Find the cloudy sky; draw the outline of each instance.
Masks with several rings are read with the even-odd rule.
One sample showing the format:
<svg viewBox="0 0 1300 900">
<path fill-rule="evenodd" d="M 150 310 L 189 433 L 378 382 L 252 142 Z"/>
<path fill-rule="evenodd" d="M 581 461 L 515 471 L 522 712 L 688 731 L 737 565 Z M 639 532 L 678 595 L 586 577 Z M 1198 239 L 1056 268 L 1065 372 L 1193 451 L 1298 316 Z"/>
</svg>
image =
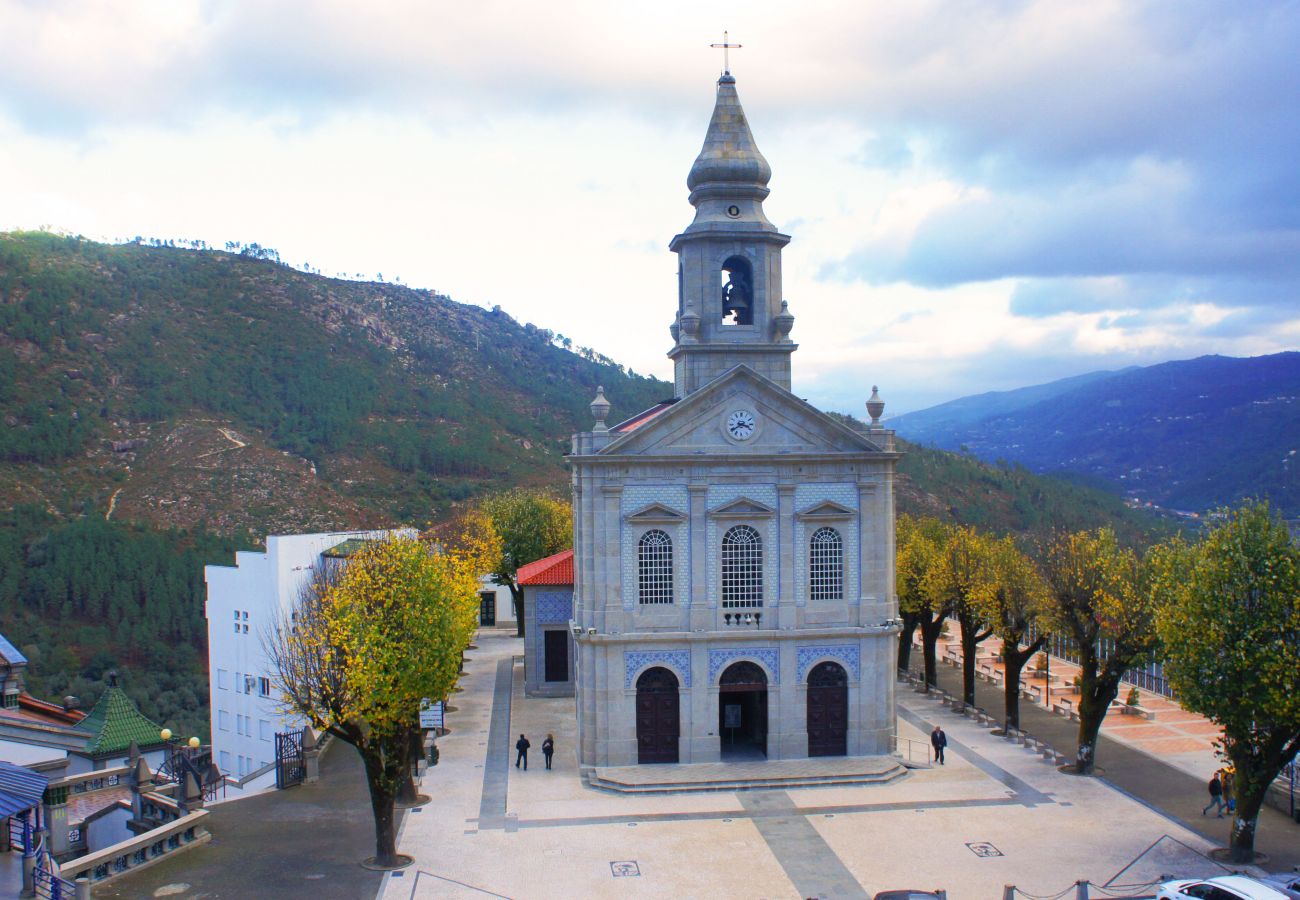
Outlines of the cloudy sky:
<svg viewBox="0 0 1300 900">
<path fill-rule="evenodd" d="M 667 328 L 675 307 L 675 261 L 666 243 L 692 219 L 684 182 L 711 112 L 722 28 L 743 45 L 731 62 L 756 140 L 774 169 L 767 215 L 794 239 L 785 251 L 786 296 L 796 317 L 795 390 L 824 407 L 856 412 L 876 382 L 894 414 L 980 391 L 1011 388 L 1087 371 L 1211 354 L 1253 355 L 1300 347 L 1300 8 L 1296 2 L 1019 2 L 1012 0 L 658 3 L 326 0 L 0 0 L 0 229 L 48 227 L 103 239 L 151 236 L 258 242 L 325 273 L 397 278 L 561 332 L 640 371 L 669 377 Z"/>
</svg>

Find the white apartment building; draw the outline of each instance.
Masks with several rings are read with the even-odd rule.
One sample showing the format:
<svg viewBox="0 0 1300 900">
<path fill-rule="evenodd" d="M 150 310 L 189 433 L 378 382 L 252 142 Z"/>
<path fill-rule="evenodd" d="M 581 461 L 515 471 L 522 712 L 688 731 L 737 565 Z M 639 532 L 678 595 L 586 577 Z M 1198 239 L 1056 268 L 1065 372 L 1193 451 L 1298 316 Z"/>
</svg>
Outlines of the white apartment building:
<svg viewBox="0 0 1300 900">
<path fill-rule="evenodd" d="M 380 539 L 390 531 L 349 531 L 302 535 L 268 536 L 266 552 L 237 552 L 234 566 L 205 566 L 205 575 L 208 591 L 205 613 L 208 623 L 211 730 L 214 759 L 223 774 L 240 778 L 270 765 L 274 759 L 274 733 L 303 725 L 300 718 L 282 716 L 261 636 L 292 603 L 324 553 L 348 541 Z"/>
</svg>

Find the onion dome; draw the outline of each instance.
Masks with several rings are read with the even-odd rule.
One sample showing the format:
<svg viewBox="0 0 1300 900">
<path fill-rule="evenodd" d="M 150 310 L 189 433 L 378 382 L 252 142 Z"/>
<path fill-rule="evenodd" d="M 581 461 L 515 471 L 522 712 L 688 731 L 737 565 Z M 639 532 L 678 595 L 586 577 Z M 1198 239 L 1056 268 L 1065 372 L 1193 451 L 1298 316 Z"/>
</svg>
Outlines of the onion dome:
<svg viewBox="0 0 1300 900">
<path fill-rule="evenodd" d="M 717 99 L 703 147 L 689 173 L 687 184 L 692 191 L 705 185 L 740 184 L 765 189 L 771 177 L 771 168 L 755 144 L 736 90 L 734 76 L 724 72 L 717 84 Z"/>
</svg>

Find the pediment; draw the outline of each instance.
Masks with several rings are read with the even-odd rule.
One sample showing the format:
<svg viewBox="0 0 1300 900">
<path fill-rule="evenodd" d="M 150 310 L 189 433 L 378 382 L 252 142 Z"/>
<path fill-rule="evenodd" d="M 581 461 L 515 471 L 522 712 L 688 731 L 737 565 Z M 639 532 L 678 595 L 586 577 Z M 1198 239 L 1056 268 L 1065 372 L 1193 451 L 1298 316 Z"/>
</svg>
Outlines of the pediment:
<svg viewBox="0 0 1300 900">
<path fill-rule="evenodd" d="M 625 516 L 625 520 L 630 523 L 637 523 L 656 524 L 681 522 L 687 519 L 687 514 L 660 503 L 652 503 Z"/>
<path fill-rule="evenodd" d="M 705 454 L 726 456 L 841 453 L 880 453 L 882 448 L 742 364 L 600 449 L 600 455 L 657 455 L 684 456 Z M 727 421 L 737 410 L 753 415 L 753 432 L 742 441 L 728 434 Z"/>
<path fill-rule="evenodd" d="M 833 501 L 823 501 L 797 513 L 797 518 L 805 520 L 839 520 L 856 517 L 856 511 Z"/>
<path fill-rule="evenodd" d="M 746 497 L 742 497 L 721 505 L 709 511 L 708 516 L 715 518 L 759 518 L 773 516 L 776 512 L 772 507 Z"/>
</svg>

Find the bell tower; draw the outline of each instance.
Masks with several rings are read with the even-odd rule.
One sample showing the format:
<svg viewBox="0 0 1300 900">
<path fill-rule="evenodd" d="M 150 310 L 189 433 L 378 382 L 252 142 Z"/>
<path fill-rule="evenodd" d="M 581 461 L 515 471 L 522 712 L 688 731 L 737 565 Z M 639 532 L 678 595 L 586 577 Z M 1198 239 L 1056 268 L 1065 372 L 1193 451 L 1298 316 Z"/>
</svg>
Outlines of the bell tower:
<svg viewBox="0 0 1300 900">
<path fill-rule="evenodd" d="M 754 142 L 730 72 L 725 70 L 717 83 L 717 99 L 703 146 L 688 175 L 689 201 L 696 210 L 694 221 L 669 244 L 679 258 L 679 294 L 677 316 L 670 330 L 676 344 L 668 355 L 675 363 L 675 395 L 683 398 L 737 365 L 744 364 L 790 391 L 791 385 L 791 355 L 797 346 L 789 338 L 794 319 L 783 300 L 781 282 L 781 249 L 791 240 L 767 220 L 761 205 L 769 193 L 770 167 Z"/>
</svg>

